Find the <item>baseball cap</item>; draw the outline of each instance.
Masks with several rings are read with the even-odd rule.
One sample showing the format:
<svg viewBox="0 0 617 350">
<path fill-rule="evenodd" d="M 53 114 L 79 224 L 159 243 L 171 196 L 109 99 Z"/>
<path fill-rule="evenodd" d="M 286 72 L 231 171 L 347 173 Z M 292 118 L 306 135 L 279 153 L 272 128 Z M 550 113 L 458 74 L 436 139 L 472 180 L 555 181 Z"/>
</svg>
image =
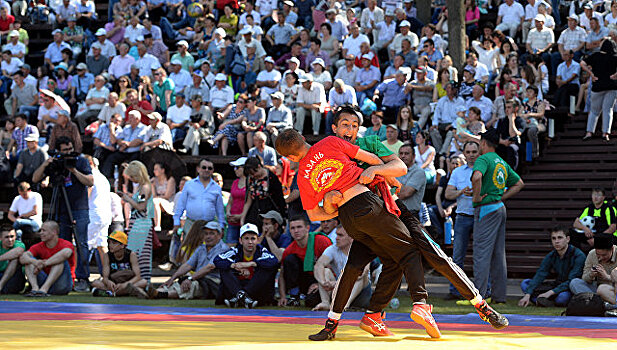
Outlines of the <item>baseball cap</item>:
<svg viewBox="0 0 617 350">
<path fill-rule="evenodd" d="M 33 141 L 38 142 L 39 138 L 37 134 L 30 134 L 25 137 L 25 141 Z"/>
<path fill-rule="evenodd" d="M 225 74 L 221 73 L 217 73 L 215 77 L 215 81 L 225 81 L 227 78 Z"/>
<path fill-rule="evenodd" d="M 287 63 L 294 63 L 299 66 L 300 65 L 300 61 L 296 57 L 292 57 L 287 60 Z"/>
<path fill-rule="evenodd" d="M 467 71 L 471 73 L 471 74 L 475 74 L 476 72 L 475 68 L 469 65 L 467 65 L 464 67 L 464 71 Z"/>
<path fill-rule="evenodd" d="M 152 112 L 147 115 L 148 119 L 154 120 L 155 119 L 159 120 L 160 122 L 162 119 L 162 117 L 160 113 L 156 112 Z"/>
<path fill-rule="evenodd" d="M 308 81 L 312 82 L 313 80 L 313 76 L 310 74 L 305 74 L 299 78 L 299 82 L 302 83 Z"/>
<path fill-rule="evenodd" d="M 135 117 L 139 119 L 141 119 L 141 115 L 139 111 L 135 110 L 132 110 L 128 112 L 128 116 L 131 117 L 131 116 Z"/>
<path fill-rule="evenodd" d="M 181 93 L 177 93 L 175 94 L 176 98 L 180 97 L 181 98 L 185 98 L 185 94 L 180 92 Z"/>
<path fill-rule="evenodd" d="M 9 38 L 15 36 L 19 36 L 19 32 L 17 30 L 13 30 L 9 32 L 8 36 Z"/>
<path fill-rule="evenodd" d="M 271 98 L 279 99 L 283 100 L 284 98 L 284 96 L 282 92 L 278 91 L 277 92 L 270 94 Z"/>
<path fill-rule="evenodd" d="M 224 29 L 222 28 L 217 28 L 214 33 L 217 34 L 218 34 L 223 38 L 227 37 L 226 36 L 226 33 Z"/>
<path fill-rule="evenodd" d="M 176 58 L 177 59 L 173 59 L 171 62 L 172 65 L 182 65 L 182 61 Z"/>
<path fill-rule="evenodd" d="M 389 124 L 385 127 L 387 128 L 391 128 L 398 131 L 398 127 L 394 124 Z"/>
<path fill-rule="evenodd" d="M 589 9 L 593 10 L 593 8 L 592 4 L 588 2 L 589 3 L 586 3 L 583 7 L 583 9 Z"/>
<path fill-rule="evenodd" d="M 56 29 L 52 31 L 52 35 L 58 34 L 58 33 L 62 34 L 62 31 L 60 29 Z"/>
<path fill-rule="evenodd" d="M 410 27 L 410 22 L 406 20 L 403 20 L 399 25 L 399 27 Z"/>
<path fill-rule="evenodd" d="M 576 14 L 572 14 L 570 15 L 566 18 L 571 19 L 572 19 L 576 21 L 577 23 L 579 20 L 579 19 L 577 15 Z"/>
<path fill-rule="evenodd" d="M 280 225 L 282 225 L 283 221 L 283 219 L 280 213 L 274 210 L 271 210 L 264 214 L 260 214 L 260 218 L 261 217 L 265 219 L 273 219 Z"/>
<path fill-rule="evenodd" d="M 287 0 L 282 3 L 291 7 L 295 7 L 295 6 L 294 2 L 290 1 L 291 0 Z"/>
<path fill-rule="evenodd" d="M 363 54 L 361 57 L 361 59 L 365 59 L 372 60 L 373 57 L 371 53 L 365 53 L 367 54 Z"/>
<path fill-rule="evenodd" d="M 105 36 L 107 35 L 107 31 L 103 28 L 100 28 L 96 31 L 95 36 Z"/>
<path fill-rule="evenodd" d="M 537 14 L 534 19 L 536 21 L 543 22 L 544 24 L 545 20 L 545 16 L 541 14 Z"/>
<path fill-rule="evenodd" d="M 426 68 L 422 66 L 418 66 L 415 70 L 416 73 L 427 73 L 427 72 Z"/>
<path fill-rule="evenodd" d="M 207 223 L 202 227 L 205 228 L 213 230 L 220 231 L 220 225 L 218 222 L 214 221 L 211 221 Z"/>
<path fill-rule="evenodd" d="M 239 34 L 244 35 L 248 34 L 252 34 L 252 30 L 250 26 L 246 26 L 244 27 L 240 30 Z"/>
<path fill-rule="evenodd" d="M 335 13 L 335 15 L 337 11 L 335 10 L 337 9 L 330 8 L 332 9 L 328 9 L 326 12 L 326 14 Z"/>
<path fill-rule="evenodd" d="M 321 58 L 316 58 L 311 64 L 311 66 L 318 64 L 325 68 L 325 63 L 323 59 Z"/>
<path fill-rule="evenodd" d="M 77 64 L 76 69 L 79 70 L 87 70 L 88 68 L 86 64 L 82 62 L 82 63 Z"/>
<path fill-rule="evenodd" d="M 241 227 L 240 230 L 240 239 L 244 234 L 249 233 L 253 233 L 259 236 L 259 232 L 257 226 L 251 223 L 247 223 Z"/>
<path fill-rule="evenodd" d="M 229 163 L 230 165 L 235 167 L 242 166 L 246 163 L 247 157 L 241 157 Z"/>
<path fill-rule="evenodd" d="M 500 137 L 496 129 L 491 127 L 484 132 L 480 134 L 481 139 L 487 140 L 496 145 L 499 144 Z"/>
<path fill-rule="evenodd" d="M 187 41 L 183 40 L 182 40 L 178 42 L 176 46 L 183 46 L 187 48 L 189 47 L 189 45 Z"/>
<path fill-rule="evenodd" d="M 91 48 L 95 48 L 101 50 L 102 50 L 102 45 L 97 41 L 91 45 Z"/>
<path fill-rule="evenodd" d="M 268 62 L 274 64 L 275 64 L 275 63 L 274 59 L 270 56 L 267 56 L 264 60 L 264 62 Z"/>
<path fill-rule="evenodd" d="M 388 8 L 385 12 L 385 16 L 394 16 L 395 14 L 393 9 L 392 8 Z"/>
<path fill-rule="evenodd" d="M 122 232 L 123 231 L 115 230 L 117 231 L 113 231 L 108 237 L 108 238 L 124 245 L 127 245 L 128 241 L 128 237 L 127 237 L 126 233 Z"/>
<path fill-rule="evenodd" d="M 29 64 L 25 63 L 21 66 L 21 68 L 29 70 L 31 70 L 31 66 Z"/>
</svg>

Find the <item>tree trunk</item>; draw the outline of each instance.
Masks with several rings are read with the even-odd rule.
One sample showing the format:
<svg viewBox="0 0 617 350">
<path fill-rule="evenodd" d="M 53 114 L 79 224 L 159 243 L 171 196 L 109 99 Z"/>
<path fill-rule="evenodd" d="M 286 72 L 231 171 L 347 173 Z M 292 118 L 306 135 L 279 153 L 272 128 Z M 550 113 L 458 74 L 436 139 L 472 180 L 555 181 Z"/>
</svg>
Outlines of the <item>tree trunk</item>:
<svg viewBox="0 0 617 350">
<path fill-rule="evenodd" d="M 431 17 L 431 0 L 416 0 L 415 3 L 416 3 L 417 15 L 417 19 L 425 25 L 429 23 L 430 23 Z"/>
<path fill-rule="evenodd" d="M 466 30 L 465 32 L 465 8 L 462 0 L 447 0 L 448 17 L 449 45 L 449 53 L 453 61 L 453 65 L 457 68 L 459 72 L 462 72 L 465 64 Z"/>
</svg>

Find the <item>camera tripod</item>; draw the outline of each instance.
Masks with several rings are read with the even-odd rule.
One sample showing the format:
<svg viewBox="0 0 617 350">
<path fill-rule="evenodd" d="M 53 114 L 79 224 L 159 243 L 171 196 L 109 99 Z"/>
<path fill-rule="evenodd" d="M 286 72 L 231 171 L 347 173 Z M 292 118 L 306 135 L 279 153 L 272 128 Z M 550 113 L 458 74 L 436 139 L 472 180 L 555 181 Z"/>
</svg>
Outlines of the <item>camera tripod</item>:
<svg viewBox="0 0 617 350">
<path fill-rule="evenodd" d="M 48 217 L 48 220 L 53 220 L 59 223 L 59 219 L 58 215 L 60 211 L 58 206 L 61 205 L 61 198 L 63 199 L 67 212 L 69 219 L 71 231 L 71 235 L 76 235 L 76 224 L 73 217 L 72 213 L 72 209 L 66 192 L 66 189 L 63 184 L 54 184 L 53 187 L 52 196 L 50 204 L 50 209 Z"/>
</svg>

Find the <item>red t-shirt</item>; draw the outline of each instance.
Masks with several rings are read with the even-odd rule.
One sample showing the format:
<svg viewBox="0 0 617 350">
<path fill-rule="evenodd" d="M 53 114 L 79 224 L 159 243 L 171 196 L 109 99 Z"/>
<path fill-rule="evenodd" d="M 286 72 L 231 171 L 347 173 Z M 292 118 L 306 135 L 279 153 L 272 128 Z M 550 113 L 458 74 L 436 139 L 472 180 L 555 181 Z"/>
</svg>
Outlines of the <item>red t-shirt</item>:
<svg viewBox="0 0 617 350">
<path fill-rule="evenodd" d="M 357 155 L 359 147 L 334 136 L 329 136 L 320 141 L 311 148 L 304 158 L 300 160 L 297 181 L 304 210 L 309 210 L 315 208 L 327 192 L 337 190 L 342 193 L 357 184 L 359 176 L 363 170 L 351 159 Z"/>
<path fill-rule="evenodd" d="M 8 31 L 10 27 L 10 24 L 14 23 L 15 19 L 14 16 L 8 14 L 6 19 L 2 19 L 0 16 L 0 31 Z"/>
<path fill-rule="evenodd" d="M 138 104 L 139 108 L 146 109 L 144 110 L 154 111 L 154 110 L 151 104 L 147 101 L 139 101 Z M 150 125 L 150 121 L 146 114 L 140 112 L 141 116 L 141 123 L 148 126 Z M 125 112 L 125 121 L 128 122 L 128 113 L 134 109 L 133 106 L 128 106 Z"/>
<path fill-rule="evenodd" d="M 326 248 L 333 244 L 328 237 L 323 235 L 317 234 L 319 235 L 315 235 L 314 249 L 314 253 L 315 261 L 322 255 Z M 303 248 L 299 247 L 295 240 L 289 245 L 289 246 L 285 248 L 281 262 L 289 255 L 293 254 L 297 255 L 300 259 L 304 260 L 306 253 L 306 247 Z"/>
<path fill-rule="evenodd" d="M 59 238 L 56 246 L 50 249 L 46 246 L 44 242 L 40 242 L 30 247 L 29 252 L 36 258 L 40 260 L 48 259 L 61 250 L 65 248 L 71 249 L 73 253 L 68 260 L 73 280 L 76 278 L 75 274 L 76 256 L 73 244 L 66 240 Z M 45 273 L 49 274 L 51 267 L 46 267 L 44 270 Z"/>
</svg>

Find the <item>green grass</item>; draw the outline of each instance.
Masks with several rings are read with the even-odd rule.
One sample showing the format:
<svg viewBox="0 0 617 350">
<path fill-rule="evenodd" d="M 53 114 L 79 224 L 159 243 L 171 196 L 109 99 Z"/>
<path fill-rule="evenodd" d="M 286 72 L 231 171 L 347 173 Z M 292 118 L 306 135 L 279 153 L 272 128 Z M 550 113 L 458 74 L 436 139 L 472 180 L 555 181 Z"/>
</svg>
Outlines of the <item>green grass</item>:
<svg viewBox="0 0 617 350">
<path fill-rule="evenodd" d="M 73 292 L 66 296 L 53 296 L 46 298 L 28 298 L 21 295 L 1 295 L 0 300 L 5 301 L 48 302 L 75 303 L 121 304 L 166 307 L 204 307 L 202 308 L 225 307 L 214 305 L 214 300 L 166 300 L 162 299 L 152 300 L 147 300 L 130 297 L 104 298 L 105 297 L 95 298 L 88 293 L 81 293 Z M 506 314 L 537 315 L 556 316 L 560 315 L 564 308 L 547 308 L 529 307 L 523 308 L 517 306 L 518 299 L 512 298 L 505 304 L 493 306 L 497 311 Z M 447 301 L 437 298 L 432 298 L 428 300 L 434 307 L 434 313 L 439 314 L 466 314 L 476 312 L 472 306 L 462 306 L 456 305 L 455 301 Z M 407 313 L 411 312 L 410 300 L 409 296 L 399 296 L 401 307 L 395 310 L 387 309 L 388 312 L 402 313 Z M 262 309 L 287 310 L 310 310 L 307 308 L 286 308 L 271 306 Z"/>
</svg>

